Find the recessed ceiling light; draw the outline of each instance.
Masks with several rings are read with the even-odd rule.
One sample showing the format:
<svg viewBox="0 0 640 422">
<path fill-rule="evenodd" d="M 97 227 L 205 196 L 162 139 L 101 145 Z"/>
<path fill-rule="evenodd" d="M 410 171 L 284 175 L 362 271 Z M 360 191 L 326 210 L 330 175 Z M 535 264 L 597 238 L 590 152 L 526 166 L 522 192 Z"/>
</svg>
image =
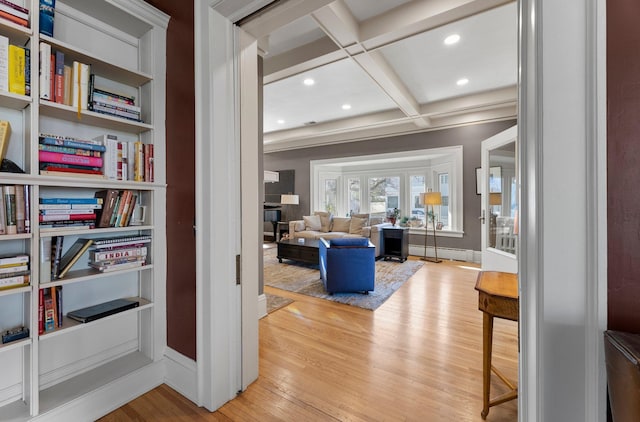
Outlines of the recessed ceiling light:
<svg viewBox="0 0 640 422">
<path fill-rule="evenodd" d="M 311 86 L 315 84 L 315 83 L 314 79 L 310 78 L 305 78 L 303 82 L 306 86 Z"/>
<path fill-rule="evenodd" d="M 463 86 L 465 85 L 470 81 L 466 78 L 461 78 L 463 79 L 459 79 L 456 83 L 458 86 Z"/>
<path fill-rule="evenodd" d="M 447 36 L 444 41 L 444 44 L 447 45 L 452 45 L 460 41 L 460 36 L 457 34 L 453 34 L 448 36 Z"/>
<path fill-rule="evenodd" d="M 277 123 L 281 125 L 285 123 L 285 120 L 281 119 L 280 119 L 276 121 L 278 122 Z"/>
<path fill-rule="evenodd" d="M 347 110 L 351 109 L 351 105 L 349 104 L 343 104 L 342 107 L 343 110 Z"/>
</svg>

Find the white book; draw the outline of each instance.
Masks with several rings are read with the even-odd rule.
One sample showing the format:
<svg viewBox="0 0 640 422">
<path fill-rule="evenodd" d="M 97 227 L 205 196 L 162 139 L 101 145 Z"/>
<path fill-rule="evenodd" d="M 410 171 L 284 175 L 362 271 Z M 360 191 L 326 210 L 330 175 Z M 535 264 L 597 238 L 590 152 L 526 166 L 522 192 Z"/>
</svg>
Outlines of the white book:
<svg viewBox="0 0 640 422">
<path fill-rule="evenodd" d="M 127 152 L 127 170 L 128 180 L 135 180 L 135 155 L 136 157 L 135 148 L 135 142 L 126 142 Z"/>
<path fill-rule="evenodd" d="M 41 42 L 39 52 L 40 53 L 39 60 L 40 64 L 39 71 L 39 84 L 40 98 L 47 100 L 52 100 L 51 95 L 50 89 L 51 81 L 51 47 L 49 44 Z"/>
<path fill-rule="evenodd" d="M 73 77 L 72 86 L 72 106 L 77 109 L 87 110 L 88 100 L 89 69 L 89 65 L 75 61 L 73 63 L 72 79 Z"/>
<path fill-rule="evenodd" d="M 51 264 L 52 242 L 52 237 L 43 237 L 40 241 L 40 265 L 39 270 L 40 272 L 39 283 L 43 284 L 51 281 L 51 271 L 52 269 Z"/>
<path fill-rule="evenodd" d="M 9 45 L 8 38 L 4 36 L 0 36 L 0 90 L 5 92 L 9 91 L 9 58 Z"/>
<path fill-rule="evenodd" d="M 95 138 L 93 140 L 101 141 L 106 148 L 106 151 L 102 154 L 103 162 L 103 173 L 106 178 L 113 180 L 118 180 L 118 140 L 116 135 L 106 134 Z"/>
</svg>

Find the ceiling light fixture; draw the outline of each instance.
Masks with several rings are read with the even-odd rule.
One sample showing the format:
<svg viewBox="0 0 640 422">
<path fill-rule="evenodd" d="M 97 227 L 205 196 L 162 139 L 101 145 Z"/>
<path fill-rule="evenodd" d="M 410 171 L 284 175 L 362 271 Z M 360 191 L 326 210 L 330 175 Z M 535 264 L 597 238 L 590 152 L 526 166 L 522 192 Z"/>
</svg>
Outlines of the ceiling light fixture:
<svg viewBox="0 0 640 422">
<path fill-rule="evenodd" d="M 351 105 L 349 104 L 343 104 L 342 107 L 343 110 L 347 110 L 351 109 Z"/>
<path fill-rule="evenodd" d="M 315 84 L 315 83 L 314 79 L 310 78 L 305 78 L 303 82 L 306 86 L 311 86 Z"/>
<path fill-rule="evenodd" d="M 276 121 L 278 122 L 277 123 L 281 125 L 285 123 L 285 120 L 281 119 L 280 119 Z"/>
<path fill-rule="evenodd" d="M 470 81 L 466 78 L 461 78 L 463 79 L 459 79 L 456 83 L 458 86 L 463 86 L 465 85 Z"/>
<path fill-rule="evenodd" d="M 454 34 L 447 36 L 444 40 L 444 44 L 447 45 L 451 45 L 455 44 L 460 41 L 460 35 L 456 34 Z"/>
</svg>

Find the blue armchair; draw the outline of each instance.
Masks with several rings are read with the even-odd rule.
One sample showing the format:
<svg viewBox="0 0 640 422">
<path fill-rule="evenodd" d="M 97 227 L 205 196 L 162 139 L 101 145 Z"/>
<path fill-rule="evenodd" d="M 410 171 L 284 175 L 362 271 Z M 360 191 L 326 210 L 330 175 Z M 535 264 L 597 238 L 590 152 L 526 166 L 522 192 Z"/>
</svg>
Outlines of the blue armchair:
<svg viewBox="0 0 640 422">
<path fill-rule="evenodd" d="M 320 273 L 326 291 L 330 294 L 338 292 L 362 292 L 366 294 L 375 289 L 375 246 L 366 238 L 336 238 L 328 240 L 321 238 L 319 244 Z"/>
</svg>

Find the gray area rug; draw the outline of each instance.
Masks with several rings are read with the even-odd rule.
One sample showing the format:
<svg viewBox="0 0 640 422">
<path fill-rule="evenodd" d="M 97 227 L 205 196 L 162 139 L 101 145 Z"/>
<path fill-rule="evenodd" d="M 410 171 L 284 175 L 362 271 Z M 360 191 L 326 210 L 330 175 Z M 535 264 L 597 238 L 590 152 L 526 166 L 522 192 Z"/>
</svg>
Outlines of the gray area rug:
<svg viewBox="0 0 640 422">
<path fill-rule="evenodd" d="M 367 295 L 359 293 L 336 293 L 330 296 L 324 289 L 317 266 L 298 263 L 288 260 L 283 260 L 283 263 L 279 263 L 276 257 L 278 251 L 274 248 L 264 250 L 264 284 L 272 287 L 367 309 L 374 310 L 383 303 L 414 274 L 422 267 L 423 263 L 419 261 L 406 261 L 402 263 L 395 261 L 376 261 L 376 269 L 375 290 Z"/>
<path fill-rule="evenodd" d="M 291 299 L 280 296 L 266 293 L 267 307 L 267 312 L 268 314 L 284 307 L 295 301 Z"/>
</svg>

